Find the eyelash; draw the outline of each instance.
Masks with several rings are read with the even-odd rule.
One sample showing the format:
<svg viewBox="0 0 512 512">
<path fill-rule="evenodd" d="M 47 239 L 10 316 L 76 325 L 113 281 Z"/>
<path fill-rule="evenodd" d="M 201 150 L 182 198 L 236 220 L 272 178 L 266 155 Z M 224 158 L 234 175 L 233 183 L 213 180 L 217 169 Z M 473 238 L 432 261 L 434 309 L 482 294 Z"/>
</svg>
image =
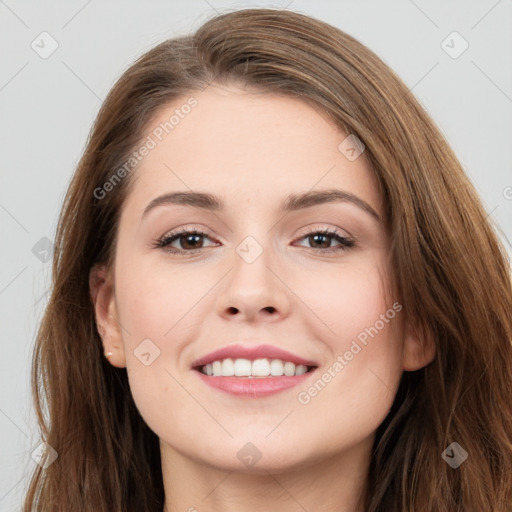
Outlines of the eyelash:
<svg viewBox="0 0 512 512">
<path fill-rule="evenodd" d="M 172 232 L 165 235 L 153 243 L 154 248 L 161 248 L 172 254 L 184 254 L 191 255 L 205 248 L 202 248 L 187 250 L 172 248 L 168 247 L 171 243 L 186 235 L 196 235 L 209 237 L 207 233 L 194 229 L 189 230 L 185 228 L 181 230 Z M 332 253 L 345 251 L 353 247 L 355 243 L 352 239 L 345 237 L 335 229 L 331 230 L 328 229 L 324 230 L 314 229 L 314 228 L 304 234 L 299 240 L 306 238 L 315 234 L 326 236 L 340 242 L 341 246 L 324 249 L 318 248 L 312 248 L 310 249 L 316 252 L 327 253 Z"/>
</svg>

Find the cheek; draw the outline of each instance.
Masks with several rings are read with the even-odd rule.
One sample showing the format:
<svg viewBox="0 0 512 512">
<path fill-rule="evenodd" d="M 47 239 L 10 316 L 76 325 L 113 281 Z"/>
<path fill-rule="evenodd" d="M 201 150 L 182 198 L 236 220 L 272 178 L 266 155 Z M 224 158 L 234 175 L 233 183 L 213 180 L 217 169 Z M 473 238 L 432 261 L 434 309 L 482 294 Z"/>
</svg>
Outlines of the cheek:
<svg viewBox="0 0 512 512">
<path fill-rule="evenodd" d="M 116 287 L 116 297 L 119 315 L 124 321 L 126 328 L 123 337 L 131 343 L 140 343 L 142 336 L 163 342 L 175 336 L 186 324 L 187 320 L 186 316 L 205 292 L 205 281 L 193 278 L 199 274 L 195 271 L 186 271 L 178 266 L 172 268 L 168 265 L 149 265 L 142 257 L 139 262 L 135 258 L 124 262 L 120 261 L 118 267 L 118 277 Z"/>
<path fill-rule="evenodd" d="M 187 339 L 186 333 L 194 319 L 194 315 L 190 313 L 193 306 L 205 292 L 201 282 L 192 282 L 190 273 L 186 275 L 183 271 L 169 269 L 169 267 L 150 266 L 141 259 L 132 258 L 124 260 L 119 259 L 117 264 L 116 295 L 117 311 L 122 329 L 122 337 L 126 358 L 126 365 L 132 396 L 142 417 L 149 421 L 152 428 L 158 425 L 159 415 L 164 411 L 168 416 L 170 403 L 173 410 L 187 410 L 190 406 L 190 397 L 185 393 L 180 391 L 180 386 L 176 383 L 182 381 L 180 369 L 176 366 Z M 163 431 L 170 426 L 161 424 Z"/>
<path fill-rule="evenodd" d="M 394 300 L 387 291 L 388 283 L 386 270 L 378 266 L 378 261 L 367 258 L 350 264 L 343 265 L 333 268 L 318 269 L 314 272 L 308 273 L 301 279 L 300 286 L 295 286 L 294 290 L 301 299 L 303 303 L 313 314 L 307 316 L 315 319 L 321 336 L 324 341 L 329 340 L 329 345 L 336 350 L 342 350 L 348 341 L 354 338 L 378 322 L 379 331 L 383 328 L 379 320 L 393 304 Z M 392 317 L 396 315 L 391 311 Z"/>
<path fill-rule="evenodd" d="M 295 419 L 303 417 L 305 421 L 310 423 L 309 429 L 315 434 L 326 451 L 346 447 L 347 442 L 356 443 L 370 436 L 385 419 L 394 401 L 402 373 L 402 350 L 400 320 L 396 317 L 401 314 L 393 308 L 362 302 L 359 309 L 352 302 L 353 314 L 351 318 L 344 314 L 334 326 L 338 336 L 329 338 L 329 348 L 333 358 L 320 369 L 315 380 L 311 381 L 308 386 L 297 390 L 296 399 L 298 413 Z M 294 425 L 297 431 L 303 428 L 303 423 L 299 421 Z M 318 418 L 317 422 L 311 422 L 310 418 Z"/>
<path fill-rule="evenodd" d="M 374 261 L 373 265 L 354 266 L 326 276 L 316 275 L 314 289 L 312 280 L 305 280 L 301 292 L 309 308 L 316 315 L 307 315 L 311 319 L 310 330 L 316 332 L 316 337 L 331 358 L 325 361 L 315 388 L 300 390 L 304 393 L 298 402 L 305 404 L 311 402 L 312 408 L 324 407 L 326 403 L 343 403 L 344 408 L 365 417 L 372 418 L 372 409 L 377 415 L 382 414 L 392 403 L 402 371 L 403 331 L 401 313 L 402 307 L 387 291 L 388 283 L 385 272 Z"/>
</svg>

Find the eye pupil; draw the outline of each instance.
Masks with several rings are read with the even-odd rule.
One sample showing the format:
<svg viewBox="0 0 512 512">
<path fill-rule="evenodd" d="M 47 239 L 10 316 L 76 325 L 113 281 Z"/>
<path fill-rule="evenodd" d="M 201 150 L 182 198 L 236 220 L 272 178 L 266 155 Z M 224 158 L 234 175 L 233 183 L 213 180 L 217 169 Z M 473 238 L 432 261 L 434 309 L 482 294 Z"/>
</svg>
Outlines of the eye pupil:
<svg viewBox="0 0 512 512">
<path fill-rule="evenodd" d="M 329 239 L 330 237 L 324 234 L 315 234 L 310 236 L 310 241 L 313 240 L 315 244 L 316 243 L 320 243 L 320 244 L 322 243 L 318 241 L 319 236 L 320 238 Z M 329 247 L 329 241 L 327 241 L 327 247 Z M 325 242 L 324 245 L 325 247 Z"/>
<path fill-rule="evenodd" d="M 185 248 L 186 245 L 190 245 L 189 242 L 191 239 L 195 239 L 196 243 L 198 241 L 197 239 L 202 237 L 202 235 L 194 234 L 190 234 L 180 237 L 180 239 L 182 242 L 184 238 L 185 242 L 186 240 L 185 244 L 181 244 L 183 245 L 181 246 Z M 190 248 L 197 248 L 195 247 L 194 247 L 194 243 L 192 240 L 192 247 Z"/>
</svg>

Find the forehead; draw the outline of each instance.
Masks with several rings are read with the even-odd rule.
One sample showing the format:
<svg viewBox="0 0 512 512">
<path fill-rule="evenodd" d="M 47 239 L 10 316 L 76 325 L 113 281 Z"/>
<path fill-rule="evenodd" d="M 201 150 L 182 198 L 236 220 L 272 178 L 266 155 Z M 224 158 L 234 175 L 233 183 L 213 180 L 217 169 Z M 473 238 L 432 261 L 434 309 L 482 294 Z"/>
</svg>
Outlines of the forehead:
<svg viewBox="0 0 512 512">
<path fill-rule="evenodd" d="M 349 134 L 345 133 L 317 109 L 300 99 L 287 96 L 251 91 L 237 87 L 210 85 L 203 91 L 194 91 L 161 108 L 148 126 L 145 136 L 151 138 L 153 147 L 135 169 L 136 181 L 127 201 L 148 200 L 163 193 L 190 189 L 208 191 L 226 198 L 227 206 L 242 201 L 245 205 L 253 203 L 263 207 L 275 198 L 276 203 L 291 193 L 300 193 L 319 188 L 342 188 L 363 197 L 379 211 L 381 200 L 376 180 L 363 155 L 351 162 L 339 147 Z"/>
</svg>

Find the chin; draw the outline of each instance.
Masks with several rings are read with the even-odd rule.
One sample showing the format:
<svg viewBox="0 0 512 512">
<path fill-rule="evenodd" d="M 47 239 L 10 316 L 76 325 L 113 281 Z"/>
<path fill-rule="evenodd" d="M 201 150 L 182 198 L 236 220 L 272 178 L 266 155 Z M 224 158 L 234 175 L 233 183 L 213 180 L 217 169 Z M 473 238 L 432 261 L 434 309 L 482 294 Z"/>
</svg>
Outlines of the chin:
<svg viewBox="0 0 512 512">
<path fill-rule="evenodd" d="M 297 450 L 298 443 L 291 443 L 284 445 L 280 441 L 266 439 L 250 441 L 250 436 L 245 436 L 244 441 L 230 440 L 229 445 L 218 446 L 215 451 L 210 450 L 208 458 L 201 457 L 202 462 L 207 465 L 223 471 L 231 471 L 239 473 L 262 474 L 287 472 L 300 469 L 314 462 L 307 448 Z M 318 453 L 319 459 L 322 454 Z"/>
</svg>

